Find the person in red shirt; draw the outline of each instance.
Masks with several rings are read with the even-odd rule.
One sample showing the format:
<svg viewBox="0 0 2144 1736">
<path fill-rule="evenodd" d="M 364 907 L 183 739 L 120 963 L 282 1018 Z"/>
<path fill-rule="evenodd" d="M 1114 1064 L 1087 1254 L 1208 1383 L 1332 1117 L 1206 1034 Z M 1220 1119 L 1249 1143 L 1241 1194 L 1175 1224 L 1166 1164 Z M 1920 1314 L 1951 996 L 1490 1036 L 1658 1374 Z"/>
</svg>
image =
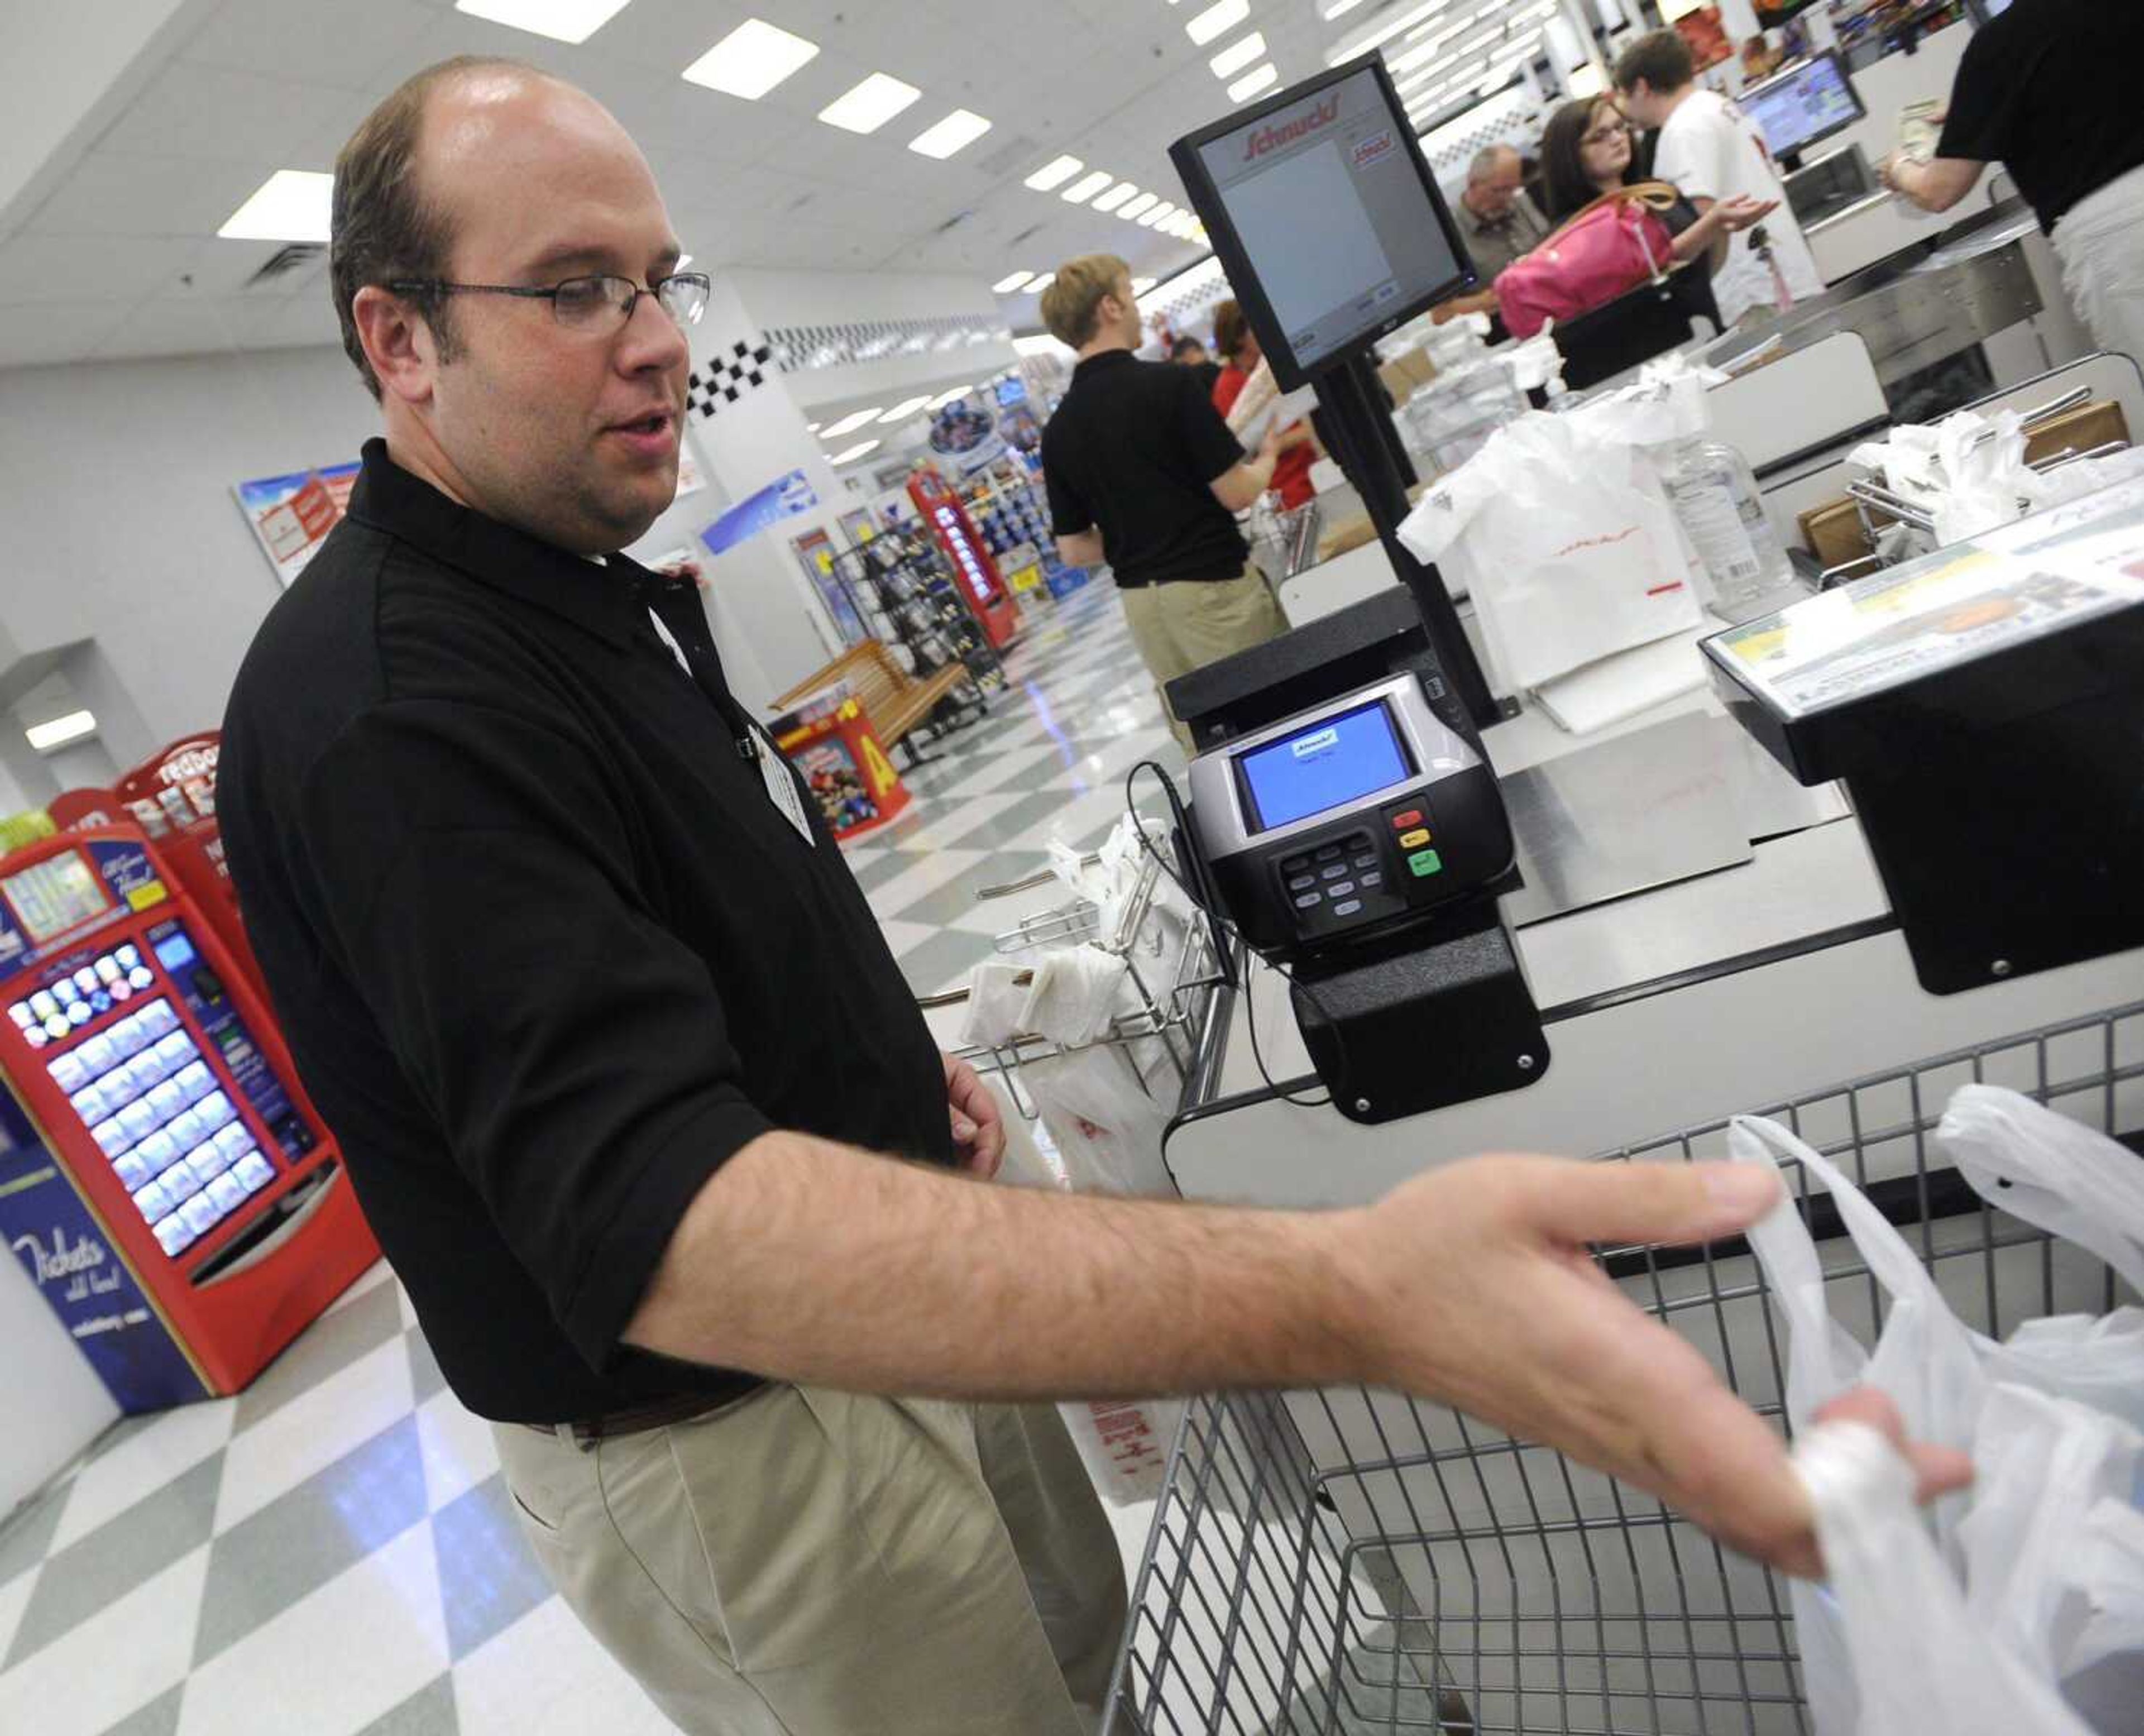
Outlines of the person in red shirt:
<svg viewBox="0 0 2144 1736">
<path fill-rule="evenodd" d="M 1263 359 L 1259 345 L 1238 303 L 1231 299 L 1218 305 L 1214 316 L 1215 347 L 1225 362 L 1213 386 L 1215 409 L 1226 419 Z M 1283 509 L 1292 509 L 1309 503 L 1316 492 L 1309 474 L 1318 454 L 1314 436 L 1307 422 L 1298 421 L 1284 431 L 1271 486 L 1279 495 Z"/>
</svg>

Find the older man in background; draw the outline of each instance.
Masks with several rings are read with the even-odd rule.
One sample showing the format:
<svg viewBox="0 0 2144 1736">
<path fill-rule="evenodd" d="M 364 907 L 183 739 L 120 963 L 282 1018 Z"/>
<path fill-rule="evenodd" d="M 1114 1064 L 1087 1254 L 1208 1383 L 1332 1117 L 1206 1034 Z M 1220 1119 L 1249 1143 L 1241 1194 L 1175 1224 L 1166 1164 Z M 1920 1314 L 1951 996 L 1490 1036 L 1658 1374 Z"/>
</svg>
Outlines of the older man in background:
<svg viewBox="0 0 2144 1736">
<path fill-rule="evenodd" d="M 1521 154 L 1510 145 L 1491 145 L 1473 157 L 1455 215 L 1481 284 L 1476 292 L 1447 301 L 1432 311 L 1437 325 L 1467 311 L 1493 312 L 1496 305 L 1493 285 L 1497 275 L 1546 238 L 1551 226 L 1524 188 Z"/>
</svg>

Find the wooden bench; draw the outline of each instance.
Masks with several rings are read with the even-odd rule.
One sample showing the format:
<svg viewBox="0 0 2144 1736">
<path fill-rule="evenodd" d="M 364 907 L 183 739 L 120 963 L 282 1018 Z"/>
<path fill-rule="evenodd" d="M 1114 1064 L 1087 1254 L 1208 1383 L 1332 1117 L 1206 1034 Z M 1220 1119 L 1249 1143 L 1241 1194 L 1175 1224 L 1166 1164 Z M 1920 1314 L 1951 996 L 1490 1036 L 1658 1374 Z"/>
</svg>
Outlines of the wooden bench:
<svg viewBox="0 0 2144 1736">
<path fill-rule="evenodd" d="M 777 698 L 777 707 L 787 707 L 838 682 L 845 682 L 868 717 L 880 743 L 891 751 L 897 743 L 905 746 L 910 765 L 920 763 L 921 758 L 906 737 L 926 721 L 955 690 L 974 681 L 965 665 L 957 661 L 921 677 L 903 671 L 884 642 L 867 638 Z M 975 703 L 981 707 L 980 689 L 976 687 Z"/>
</svg>

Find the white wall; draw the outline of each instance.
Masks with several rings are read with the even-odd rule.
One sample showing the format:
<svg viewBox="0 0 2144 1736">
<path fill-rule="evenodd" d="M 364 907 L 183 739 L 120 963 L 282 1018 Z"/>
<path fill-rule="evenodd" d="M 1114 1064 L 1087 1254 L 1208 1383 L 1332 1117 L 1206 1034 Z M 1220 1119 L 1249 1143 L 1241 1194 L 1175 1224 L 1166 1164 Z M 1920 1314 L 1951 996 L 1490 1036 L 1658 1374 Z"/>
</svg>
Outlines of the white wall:
<svg viewBox="0 0 2144 1736">
<path fill-rule="evenodd" d="M 111 756 L 129 766 L 181 733 L 218 723 L 241 657 L 280 588 L 231 490 L 239 480 L 351 459 L 377 425 L 377 411 L 340 350 L 310 350 L 0 371 L 0 521 L 8 530 L 0 561 L 0 625 L 22 655 L 92 638 L 138 717 L 113 717 L 107 704 L 95 704 Z"/>
</svg>

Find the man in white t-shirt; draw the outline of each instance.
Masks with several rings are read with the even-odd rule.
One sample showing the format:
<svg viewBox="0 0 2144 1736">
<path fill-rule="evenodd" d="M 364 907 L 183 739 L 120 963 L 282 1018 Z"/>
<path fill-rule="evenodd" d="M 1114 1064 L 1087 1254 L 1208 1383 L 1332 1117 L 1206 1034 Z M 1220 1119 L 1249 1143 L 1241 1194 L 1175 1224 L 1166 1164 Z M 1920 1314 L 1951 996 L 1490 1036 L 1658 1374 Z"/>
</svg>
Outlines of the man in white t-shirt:
<svg viewBox="0 0 2144 1736">
<path fill-rule="evenodd" d="M 1653 178 L 1673 183 L 1702 211 L 1715 202 L 1740 194 L 1779 205 L 1757 228 L 1731 236 L 1726 260 L 1714 273 L 1712 285 L 1723 320 L 1731 326 L 1754 310 L 1762 314 L 1820 294 L 1824 281 L 1756 126 L 1725 97 L 1696 87 L 1691 52 L 1675 32 L 1662 31 L 1643 36 L 1619 56 L 1614 74 L 1622 107 L 1634 124 L 1658 131 Z"/>
</svg>

